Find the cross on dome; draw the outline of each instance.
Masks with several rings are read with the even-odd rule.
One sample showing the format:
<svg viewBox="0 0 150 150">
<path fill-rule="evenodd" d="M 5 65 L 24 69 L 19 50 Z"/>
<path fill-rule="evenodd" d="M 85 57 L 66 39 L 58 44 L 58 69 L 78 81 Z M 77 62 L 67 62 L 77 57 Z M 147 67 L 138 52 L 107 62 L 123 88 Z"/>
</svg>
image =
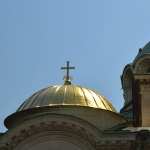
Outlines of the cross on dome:
<svg viewBox="0 0 150 150">
<path fill-rule="evenodd" d="M 66 70 L 66 76 L 64 77 L 65 83 L 63 84 L 71 84 L 70 79 L 70 71 L 71 69 L 75 69 L 75 67 L 74 66 L 70 66 L 70 62 L 68 60 L 66 63 L 66 67 L 61 67 L 62 70 Z"/>
</svg>

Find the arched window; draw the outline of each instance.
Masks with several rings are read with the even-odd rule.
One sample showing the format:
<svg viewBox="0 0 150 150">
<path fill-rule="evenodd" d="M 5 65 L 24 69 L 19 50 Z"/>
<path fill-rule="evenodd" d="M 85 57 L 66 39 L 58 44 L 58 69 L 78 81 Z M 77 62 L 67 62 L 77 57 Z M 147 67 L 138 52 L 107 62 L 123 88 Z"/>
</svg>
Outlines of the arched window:
<svg viewBox="0 0 150 150">
<path fill-rule="evenodd" d="M 147 74 L 148 73 L 149 75 L 150 71 L 150 58 L 145 58 L 147 59 L 143 59 L 140 63 L 138 63 L 136 67 L 137 69 L 136 68 L 136 73 L 141 74 Z"/>
<path fill-rule="evenodd" d="M 147 69 L 146 73 L 150 74 L 150 67 L 148 68 Z"/>
</svg>

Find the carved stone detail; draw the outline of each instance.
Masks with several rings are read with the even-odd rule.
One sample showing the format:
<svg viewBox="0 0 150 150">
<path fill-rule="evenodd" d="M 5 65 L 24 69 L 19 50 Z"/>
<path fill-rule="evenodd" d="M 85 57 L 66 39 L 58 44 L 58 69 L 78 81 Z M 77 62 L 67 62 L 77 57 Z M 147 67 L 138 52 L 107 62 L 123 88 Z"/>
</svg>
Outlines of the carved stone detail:
<svg viewBox="0 0 150 150">
<path fill-rule="evenodd" d="M 19 144 L 23 141 L 30 137 L 39 133 L 46 132 L 56 132 L 54 131 L 65 133 L 70 133 L 79 137 L 80 138 L 84 139 L 90 143 L 94 147 L 96 144 L 96 142 L 93 134 L 92 136 L 92 133 L 90 133 L 84 128 L 78 125 L 71 123 L 63 121 L 63 122 L 52 121 L 50 122 L 39 122 L 41 123 L 34 125 L 36 124 L 31 125 L 26 128 L 23 129 L 19 131 L 19 134 L 16 134 L 12 136 L 9 142 L 10 143 L 5 143 L 5 146 L 3 146 L 3 149 L 1 147 L 0 150 L 13 150 L 18 144 Z"/>
</svg>

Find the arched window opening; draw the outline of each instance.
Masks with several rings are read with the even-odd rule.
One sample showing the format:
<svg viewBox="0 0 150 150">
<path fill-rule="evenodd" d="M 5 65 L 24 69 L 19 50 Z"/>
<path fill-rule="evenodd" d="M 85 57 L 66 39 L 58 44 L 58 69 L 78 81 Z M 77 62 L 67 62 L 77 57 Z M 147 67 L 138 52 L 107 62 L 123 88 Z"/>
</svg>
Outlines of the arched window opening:
<svg viewBox="0 0 150 150">
<path fill-rule="evenodd" d="M 148 68 L 147 69 L 146 73 L 150 74 L 150 67 Z"/>
</svg>

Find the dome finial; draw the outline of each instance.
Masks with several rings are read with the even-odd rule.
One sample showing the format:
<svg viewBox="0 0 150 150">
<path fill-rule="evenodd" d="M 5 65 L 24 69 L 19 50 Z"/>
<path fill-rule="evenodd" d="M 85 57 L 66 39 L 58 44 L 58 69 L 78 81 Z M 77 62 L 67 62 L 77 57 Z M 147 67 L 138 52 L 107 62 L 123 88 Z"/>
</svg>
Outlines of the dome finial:
<svg viewBox="0 0 150 150">
<path fill-rule="evenodd" d="M 71 68 L 70 63 L 68 60 L 66 63 L 66 67 L 61 67 L 62 70 L 66 70 L 66 76 L 64 77 L 65 83 L 63 84 L 67 84 L 65 85 L 70 84 L 71 84 L 69 72 L 70 73 L 69 71 L 72 69 L 76 69 L 75 68 L 73 65 Z"/>
</svg>

